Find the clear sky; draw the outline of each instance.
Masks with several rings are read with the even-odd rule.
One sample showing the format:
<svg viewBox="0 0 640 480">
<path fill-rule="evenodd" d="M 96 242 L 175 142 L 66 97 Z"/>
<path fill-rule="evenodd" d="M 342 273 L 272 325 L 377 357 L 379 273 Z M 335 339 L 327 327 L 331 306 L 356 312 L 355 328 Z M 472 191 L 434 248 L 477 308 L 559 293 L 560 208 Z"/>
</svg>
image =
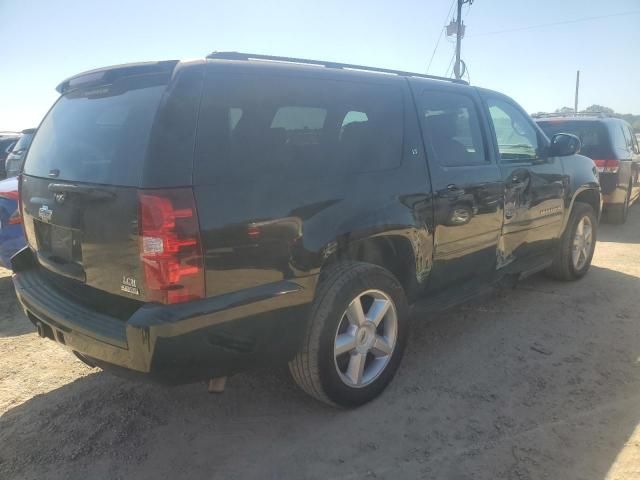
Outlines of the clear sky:
<svg viewBox="0 0 640 480">
<path fill-rule="evenodd" d="M 36 126 L 57 96 L 54 87 L 67 76 L 92 68 L 135 61 L 201 57 L 214 50 L 232 50 L 320 59 L 424 72 L 445 23 L 453 0 L 263 0 L 259 1 L 219 0 L 68 0 L 60 1 L 0 0 L 0 130 L 15 130 Z M 468 31 L 462 47 L 473 84 L 502 91 L 516 99 L 530 112 L 572 106 L 576 69 L 581 69 L 581 107 L 596 103 L 608 106 L 621 113 L 640 113 L 640 0 L 476 0 L 462 11 Z M 429 72 L 440 75 L 447 73 L 455 46 L 448 38 L 442 38 Z M 603 16 L 607 17 L 562 24 L 556 23 Z"/>
</svg>

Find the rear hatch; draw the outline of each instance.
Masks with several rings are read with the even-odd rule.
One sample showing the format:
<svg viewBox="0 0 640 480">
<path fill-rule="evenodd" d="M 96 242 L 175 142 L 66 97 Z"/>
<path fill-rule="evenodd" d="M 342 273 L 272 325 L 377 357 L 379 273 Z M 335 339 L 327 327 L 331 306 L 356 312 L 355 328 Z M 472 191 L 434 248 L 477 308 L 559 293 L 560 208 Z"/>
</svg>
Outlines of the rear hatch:
<svg viewBox="0 0 640 480">
<path fill-rule="evenodd" d="M 157 198 L 169 198 L 169 213 L 173 213 L 172 198 L 188 202 L 192 172 L 192 154 L 199 93 L 191 78 L 182 88 L 177 87 L 176 61 L 111 68 L 81 75 L 61 84 L 62 95 L 40 125 L 27 156 L 21 181 L 21 192 L 26 240 L 55 288 L 64 288 L 81 301 L 108 304 L 109 298 L 142 301 L 167 301 L 148 291 L 145 271 L 140 220 L 143 199 L 157 199 L 150 209 L 158 206 Z M 197 230 L 197 217 L 194 210 L 189 228 Z M 155 212 L 147 212 L 146 217 L 154 219 Z"/>
</svg>

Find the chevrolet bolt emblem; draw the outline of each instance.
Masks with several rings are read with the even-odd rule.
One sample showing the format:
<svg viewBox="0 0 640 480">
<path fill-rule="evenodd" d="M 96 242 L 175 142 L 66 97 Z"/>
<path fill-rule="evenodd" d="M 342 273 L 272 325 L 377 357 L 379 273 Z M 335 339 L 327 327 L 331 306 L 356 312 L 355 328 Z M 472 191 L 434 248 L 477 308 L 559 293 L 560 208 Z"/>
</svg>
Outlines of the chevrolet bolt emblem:
<svg viewBox="0 0 640 480">
<path fill-rule="evenodd" d="M 38 213 L 39 217 L 43 222 L 48 223 L 50 222 L 53 212 L 53 211 L 49 209 L 47 205 L 43 205 L 39 210 Z"/>
</svg>

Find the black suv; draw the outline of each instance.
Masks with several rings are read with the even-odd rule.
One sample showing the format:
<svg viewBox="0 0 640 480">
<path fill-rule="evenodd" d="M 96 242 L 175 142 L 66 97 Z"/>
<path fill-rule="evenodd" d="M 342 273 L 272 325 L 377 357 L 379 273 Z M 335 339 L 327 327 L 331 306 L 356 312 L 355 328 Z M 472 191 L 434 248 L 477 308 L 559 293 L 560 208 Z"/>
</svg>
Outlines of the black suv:
<svg viewBox="0 0 640 480">
<path fill-rule="evenodd" d="M 616 223 L 625 223 L 628 215 L 628 209 L 640 196 L 640 145 L 630 125 L 622 119 L 607 117 L 603 114 L 586 113 L 577 115 L 561 115 L 549 114 L 535 119 L 542 130 L 550 137 L 558 133 L 570 133 L 582 140 L 580 153 L 592 159 L 598 168 L 604 204 L 603 214 L 606 220 Z"/>
<path fill-rule="evenodd" d="M 560 279 L 574 280 L 587 273 L 595 245 L 601 199 L 593 161 L 577 155 L 580 140 L 564 133 L 549 141 L 516 103 L 504 95 L 442 78 L 358 66 L 218 52 L 201 61 L 145 63 L 111 67 L 77 75 L 59 84 L 60 98 L 40 125 L 28 154 L 21 182 L 21 198 L 28 246 L 13 257 L 14 280 L 20 303 L 40 334 L 68 348 L 88 364 L 123 373 L 140 373 L 166 383 L 221 378 L 259 364 L 288 361 L 295 381 L 314 398 L 342 406 L 360 405 L 380 394 L 396 372 L 408 337 L 408 306 L 417 303 L 436 310 L 465 299 L 496 281 L 514 279 L 545 269 Z"/>
</svg>

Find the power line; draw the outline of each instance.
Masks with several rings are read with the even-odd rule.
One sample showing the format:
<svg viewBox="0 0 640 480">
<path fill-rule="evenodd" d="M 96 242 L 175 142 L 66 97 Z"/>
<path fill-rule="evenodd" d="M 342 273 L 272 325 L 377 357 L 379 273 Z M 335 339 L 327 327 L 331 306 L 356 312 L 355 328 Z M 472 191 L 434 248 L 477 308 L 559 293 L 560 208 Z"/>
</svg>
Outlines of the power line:
<svg viewBox="0 0 640 480">
<path fill-rule="evenodd" d="M 427 75 L 429 72 L 429 70 L 435 56 L 438 47 L 444 32 L 444 27 L 443 27 L 439 36 L 436 44 L 429 61 L 426 71 Z"/>
<path fill-rule="evenodd" d="M 426 72 L 428 75 L 429 70 L 434 58 L 440 42 L 442 38 L 444 31 L 444 26 L 443 26 L 434 49 L 427 67 Z M 456 0 L 452 0 L 449 10 L 447 14 L 443 23 L 445 23 L 449 17 L 451 13 Z"/>
<path fill-rule="evenodd" d="M 450 75 L 449 71 L 451 68 L 454 62 L 456 54 L 455 55 L 455 50 L 453 55 L 445 73 L 445 77 L 449 77 Z M 453 73 L 453 71 L 450 72 Z"/>
<path fill-rule="evenodd" d="M 583 22 L 606 18 L 638 14 L 640 14 L 640 10 L 634 10 L 636 11 L 631 11 L 613 14 L 597 16 L 588 17 L 551 23 L 534 25 L 510 29 L 501 30 L 489 32 L 483 32 L 471 35 L 473 37 L 491 35 L 523 31 L 552 26 L 563 25 Z"/>
</svg>

